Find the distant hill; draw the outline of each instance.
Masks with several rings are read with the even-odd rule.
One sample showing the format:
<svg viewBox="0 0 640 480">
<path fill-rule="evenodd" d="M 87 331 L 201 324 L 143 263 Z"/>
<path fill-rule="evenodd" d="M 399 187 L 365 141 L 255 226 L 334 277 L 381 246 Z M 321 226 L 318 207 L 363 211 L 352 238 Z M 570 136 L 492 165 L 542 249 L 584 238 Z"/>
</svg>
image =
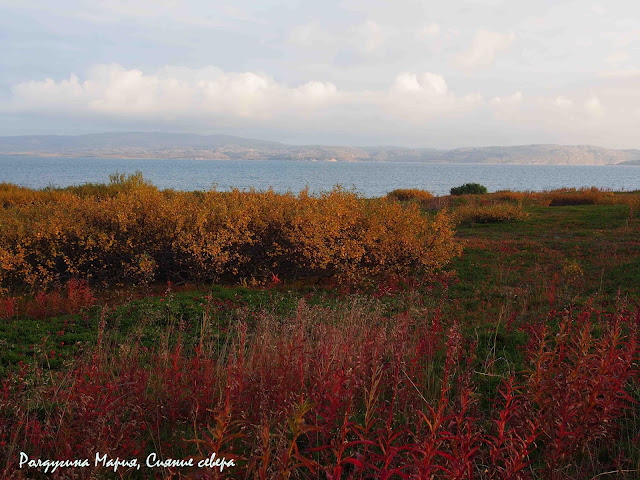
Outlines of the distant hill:
<svg viewBox="0 0 640 480">
<path fill-rule="evenodd" d="M 640 150 L 619 150 L 587 145 L 570 146 L 556 145 L 542 145 L 475 147 L 441 150 L 429 148 L 407 148 L 395 146 L 362 147 L 311 145 L 296 146 L 275 142 L 224 135 L 198 135 L 192 134 L 127 132 L 69 136 L 41 135 L 0 137 L 0 155 L 142 158 L 209 159 L 234 160 L 264 160 L 275 159 L 317 161 L 352 161 L 460 163 L 596 165 L 617 164 L 640 165 Z"/>
<path fill-rule="evenodd" d="M 125 133 L 106 133 L 71 136 L 45 135 L 19 136 L 0 137 L 0 147 L 22 148 L 29 147 L 37 149 L 52 149 L 72 150 L 92 148 L 107 148 L 130 147 L 153 148 L 169 148 L 179 146 L 184 147 L 205 148 L 218 147 L 231 144 L 240 146 L 270 148 L 283 145 L 276 142 L 249 139 L 225 135 L 200 135 L 192 134 L 127 132 Z"/>
<path fill-rule="evenodd" d="M 615 164 L 629 161 L 640 160 L 640 150 L 619 150 L 587 145 L 570 146 L 558 145 L 527 145 L 523 146 L 499 147 L 468 148 L 451 150 L 445 156 L 446 161 L 454 162 L 475 163 L 534 164 L 598 165 Z"/>
</svg>

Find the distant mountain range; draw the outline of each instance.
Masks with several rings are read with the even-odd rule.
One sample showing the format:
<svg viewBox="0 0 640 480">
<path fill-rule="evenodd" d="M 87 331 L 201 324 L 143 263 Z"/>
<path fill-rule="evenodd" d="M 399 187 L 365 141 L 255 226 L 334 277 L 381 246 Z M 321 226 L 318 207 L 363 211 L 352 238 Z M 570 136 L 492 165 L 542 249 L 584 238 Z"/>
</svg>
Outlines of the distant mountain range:
<svg viewBox="0 0 640 480">
<path fill-rule="evenodd" d="M 592 165 L 621 164 L 640 165 L 640 149 L 619 150 L 587 145 L 570 146 L 558 145 L 539 145 L 474 147 L 443 150 L 428 148 L 408 148 L 393 146 L 355 147 L 347 146 L 295 145 L 223 135 L 206 135 L 163 133 L 109 133 L 73 136 L 38 135 L 0 137 L 0 155 L 141 158 L 205 159 L 230 160 L 273 160 L 329 161 L 352 162 L 363 161 L 386 162 L 475 163 L 510 164 L 539 164 Z"/>
</svg>

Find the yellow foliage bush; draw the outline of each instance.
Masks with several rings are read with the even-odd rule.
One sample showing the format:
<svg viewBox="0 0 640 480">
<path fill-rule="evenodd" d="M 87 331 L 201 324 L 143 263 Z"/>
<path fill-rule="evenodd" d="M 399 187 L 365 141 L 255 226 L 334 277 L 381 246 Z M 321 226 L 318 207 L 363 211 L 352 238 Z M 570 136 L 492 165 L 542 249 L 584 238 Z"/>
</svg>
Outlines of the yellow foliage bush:
<svg viewBox="0 0 640 480">
<path fill-rule="evenodd" d="M 56 195 L 52 192 L 38 191 L 16 185 L 10 183 L 2 182 L 0 185 L 0 207 L 8 207 L 14 205 L 21 205 L 36 202 L 44 202 L 49 201 Z"/>
<path fill-rule="evenodd" d="M 523 209 L 522 204 L 504 203 L 481 204 L 475 203 L 460 206 L 455 209 L 453 213 L 455 220 L 459 223 L 491 223 L 521 221 L 526 220 L 530 215 Z"/>
<path fill-rule="evenodd" d="M 502 191 L 499 191 L 492 195 L 492 198 L 498 201 L 503 202 L 509 202 L 520 203 L 527 198 L 527 194 L 523 192 L 517 192 L 506 190 Z"/>
<path fill-rule="evenodd" d="M 219 280 L 232 281 L 244 278 L 264 279 L 272 272 L 284 277 L 330 276 L 345 280 L 388 274 L 429 273 L 440 267 L 461 250 L 455 241 L 451 218 L 445 212 L 433 217 L 423 215 L 416 204 L 406 206 L 384 199 L 366 200 L 354 193 L 337 188 L 318 195 L 247 191 L 176 192 L 159 190 L 138 176 L 117 176 L 107 185 L 89 185 L 53 191 L 4 187 L 5 199 L 0 212 L 0 289 L 42 287 L 76 276 L 107 283 L 146 283 L 153 280 L 202 282 Z"/>
<path fill-rule="evenodd" d="M 387 194 L 387 197 L 392 200 L 401 201 L 409 201 L 414 200 L 418 201 L 429 200 L 434 198 L 432 194 L 426 190 L 416 189 L 397 189 Z"/>
<path fill-rule="evenodd" d="M 563 189 L 550 192 L 550 206 L 579 205 L 587 205 L 608 204 L 615 203 L 615 195 L 613 192 L 601 190 L 595 187 L 590 188 L 574 189 Z"/>
</svg>

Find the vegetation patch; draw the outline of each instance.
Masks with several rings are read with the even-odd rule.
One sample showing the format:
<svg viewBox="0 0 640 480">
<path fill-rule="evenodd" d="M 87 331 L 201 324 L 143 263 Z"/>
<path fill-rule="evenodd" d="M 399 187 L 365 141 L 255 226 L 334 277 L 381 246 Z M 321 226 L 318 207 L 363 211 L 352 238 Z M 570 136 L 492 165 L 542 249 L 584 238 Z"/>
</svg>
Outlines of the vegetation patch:
<svg viewBox="0 0 640 480">
<path fill-rule="evenodd" d="M 396 189 L 386 195 L 390 199 L 400 201 L 418 201 L 429 200 L 434 198 L 432 194 L 426 190 L 416 189 Z"/>
<path fill-rule="evenodd" d="M 475 204 L 463 205 L 454 209 L 454 217 L 458 223 L 494 223 L 505 222 L 522 221 L 527 219 L 529 215 L 523 208 L 522 204 L 499 203 L 493 204 Z"/>
<path fill-rule="evenodd" d="M 12 201 L 9 188 L 0 215 L 0 289 L 43 288 L 76 277 L 107 284 L 148 284 L 155 281 L 191 282 L 220 281 L 263 283 L 273 278 L 328 277 L 348 281 L 392 274 L 433 273 L 461 251 L 454 239 L 451 219 L 444 211 L 433 217 L 423 215 L 416 204 L 403 205 L 383 199 L 366 200 L 355 193 L 338 188 L 314 196 L 303 190 L 299 195 L 279 194 L 272 191 L 190 192 L 161 191 L 138 176 L 115 177 L 109 185 L 91 185 L 52 192 L 15 190 L 17 198 Z"/>
<path fill-rule="evenodd" d="M 187 467 L 118 468 L 119 478 L 408 478 L 505 480 L 637 478 L 640 470 L 640 369 L 639 220 L 633 211 L 633 193 L 613 193 L 611 204 L 549 206 L 552 192 L 501 192 L 493 194 L 437 197 L 405 206 L 395 201 L 362 198 L 340 191 L 318 195 L 276 195 L 269 192 L 170 192 L 119 176 L 112 184 L 43 191 L 18 190 L 4 208 L 13 215 L 35 203 L 57 209 L 67 201 L 81 202 L 86 219 L 100 211 L 102 202 L 122 202 L 122 208 L 106 212 L 130 216 L 130 222 L 112 223 L 135 233 L 151 227 L 164 216 L 141 207 L 182 198 L 186 205 L 207 205 L 175 215 L 187 224 L 188 215 L 226 219 L 218 228 L 243 225 L 212 210 L 233 212 L 237 202 L 257 242 L 244 251 L 259 263 L 264 250 L 267 229 L 291 219 L 299 224 L 297 248 L 319 261 L 356 247 L 346 241 L 376 225 L 375 244 L 383 241 L 380 233 L 406 229 L 405 220 L 424 221 L 425 240 L 435 241 L 428 228 L 442 215 L 451 221 L 471 212 L 441 248 L 465 247 L 438 270 L 381 268 L 379 275 L 354 262 L 357 281 L 341 282 L 338 274 L 321 279 L 274 270 L 253 285 L 248 274 L 218 278 L 246 286 L 212 285 L 210 276 L 191 284 L 166 283 L 159 269 L 151 276 L 130 277 L 117 286 L 94 273 L 103 257 L 94 261 L 89 281 L 62 276 L 44 287 L 0 295 L 0 478 L 45 478 L 36 468 L 19 468 L 20 451 L 32 458 L 93 458 L 96 451 L 142 460 L 154 453 L 170 459 L 205 459 L 214 454 L 234 461 L 234 466 L 215 472 Z M 51 476 L 59 478 L 112 478 L 113 472 L 93 465 L 85 469 L 61 468 Z M 515 207 L 528 221 L 483 222 L 477 212 L 492 212 Z M 162 266 L 163 253 L 147 249 L 143 261 Z M 191 223 L 201 229 L 189 245 L 202 247 L 206 223 Z M 42 245 L 22 242 L 25 258 Z M 322 229 L 339 236 L 341 243 L 331 244 Z M 44 224 L 25 215 L 17 225 Z M 347 215 L 354 209 L 357 224 L 347 223 Z M 377 261 L 401 262 L 388 255 Z M 65 226 L 60 238 L 72 238 Z M 409 239 L 423 234 L 411 229 Z"/>
<path fill-rule="evenodd" d="M 461 195 L 478 194 L 476 195 L 487 194 L 487 188 L 477 183 L 467 183 L 458 187 L 454 187 L 450 189 L 450 194 L 458 196 Z"/>
<path fill-rule="evenodd" d="M 595 187 L 589 188 L 575 189 L 567 189 L 557 190 L 550 193 L 550 206 L 577 205 L 587 205 L 610 204 L 615 202 L 615 196 L 613 192 L 601 190 Z"/>
</svg>

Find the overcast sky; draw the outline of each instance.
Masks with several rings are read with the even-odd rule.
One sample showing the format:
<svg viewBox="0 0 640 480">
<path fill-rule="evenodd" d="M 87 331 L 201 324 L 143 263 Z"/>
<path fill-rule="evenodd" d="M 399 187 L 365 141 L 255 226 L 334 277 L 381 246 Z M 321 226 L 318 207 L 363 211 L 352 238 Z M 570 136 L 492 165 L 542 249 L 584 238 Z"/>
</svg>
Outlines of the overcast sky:
<svg viewBox="0 0 640 480">
<path fill-rule="evenodd" d="M 400 0 L 247 1 L 137 0 L 0 0 L 0 135 L 92 133 L 106 131 L 162 131 L 230 134 L 295 143 L 452 147 L 541 143 L 590 144 L 621 148 L 640 148 L 640 3 L 636 0 L 610 0 L 600 3 L 587 0 L 462 0 L 438 1 Z"/>
</svg>

